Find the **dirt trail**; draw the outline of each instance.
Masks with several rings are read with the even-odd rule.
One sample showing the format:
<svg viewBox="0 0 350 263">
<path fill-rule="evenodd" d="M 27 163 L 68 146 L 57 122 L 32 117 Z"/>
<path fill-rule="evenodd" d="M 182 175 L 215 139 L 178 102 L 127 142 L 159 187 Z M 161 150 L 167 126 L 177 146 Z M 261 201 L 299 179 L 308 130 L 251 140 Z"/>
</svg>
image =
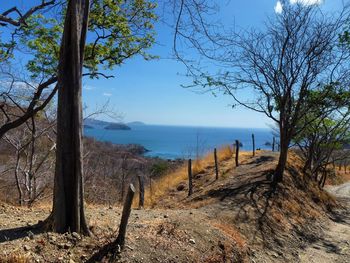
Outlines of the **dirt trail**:
<svg viewBox="0 0 350 263">
<path fill-rule="evenodd" d="M 337 186 L 328 186 L 326 190 L 335 195 L 343 203 L 344 207 L 343 209 L 339 210 L 329 222 L 323 236 L 313 244 L 305 248 L 305 249 L 300 255 L 301 262 L 314 263 L 344 263 L 350 261 L 350 182 Z"/>
</svg>

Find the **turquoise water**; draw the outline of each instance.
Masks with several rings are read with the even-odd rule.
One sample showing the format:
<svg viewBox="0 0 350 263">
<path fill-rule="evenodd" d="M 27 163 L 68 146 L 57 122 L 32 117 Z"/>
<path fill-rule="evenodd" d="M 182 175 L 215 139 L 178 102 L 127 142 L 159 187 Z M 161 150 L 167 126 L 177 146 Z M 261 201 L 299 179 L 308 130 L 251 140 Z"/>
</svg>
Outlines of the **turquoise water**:
<svg viewBox="0 0 350 263">
<path fill-rule="evenodd" d="M 212 150 L 216 147 L 218 148 L 225 145 L 232 145 L 237 138 L 243 145 L 242 150 L 252 150 L 252 141 L 251 136 L 254 132 L 256 144 L 256 148 L 269 149 L 272 147 L 264 145 L 267 142 L 272 142 L 272 134 L 270 129 L 242 128 L 225 128 L 203 127 L 170 126 L 150 125 L 134 125 L 131 130 L 105 130 L 101 128 L 87 129 L 84 130 L 84 135 L 95 138 L 102 141 L 109 141 L 116 144 L 140 144 L 150 151 L 146 153 L 147 156 L 158 157 L 166 159 L 187 158 L 194 158 L 197 156 L 201 156 Z"/>
</svg>

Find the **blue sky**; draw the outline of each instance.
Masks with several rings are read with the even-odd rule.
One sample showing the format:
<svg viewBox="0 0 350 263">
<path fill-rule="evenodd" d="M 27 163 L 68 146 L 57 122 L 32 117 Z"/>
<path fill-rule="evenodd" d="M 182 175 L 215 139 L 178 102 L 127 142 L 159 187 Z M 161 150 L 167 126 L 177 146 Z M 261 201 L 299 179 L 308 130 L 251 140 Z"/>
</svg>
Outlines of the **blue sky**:
<svg viewBox="0 0 350 263">
<path fill-rule="evenodd" d="M 185 69 L 182 64 L 170 59 L 172 50 L 172 30 L 159 22 L 156 26 L 158 36 L 156 45 L 152 48 L 151 53 L 159 55 L 161 59 L 153 61 L 144 61 L 138 58 L 130 60 L 121 67 L 114 70 L 115 79 L 92 81 L 87 79 L 83 82 L 86 86 L 84 90 L 84 102 L 93 109 L 97 105 L 109 100 L 114 109 L 121 113 L 125 122 L 138 120 L 150 124 L 205 126 L 244 127 L 268 127 L 272 122 L 262 114 L 256 113 L 243 108 L 231 108 L 232 98 L 220 94 L 216 97 L 209 93 L 199 94 L 189 89 L 182 88 L 181 84 L 189 83 L 189 80 L 184 77 Z M 274 15 L 277 0 L 234 0 L 225 2 L 220 15 L 224 23 L 228 25 L 235 23 L 236 27 L 260 27 L 266 17 Z M 324 3 L 326 9 L 334 10 L 340 7 L 341 1 L 329 0 Z M 315 0 L 300 0 L 306 2 Z"/>
<path fill-rule="evenodd" d="M 172 55 L 172 49 L 173 31 L 159 22 L 156 26 L 158 43 L 149 52 L 160 56 L 160 60 L 147 61 L 137 58 L 130 60 L 121 67 L 114 70 L 115 79 L 93 81 L 86 79 L 83 83 L 88 87 L 84 89 L 84 102 L 94 109 L 96 104 L 101 104 L 108 99 L 114 109 L 122 113 L 125 122 L 137 120 L 152 124 L 208 126 L 243 127 L 265 127 L 270 121 L 262 115 L 242 108 L 231 108 L 232 98 L 219 94 L 215 98 L 211 93 L 199 94 L 190 89 L 181 88 L 181 84 L 190 83 L 190 79 L 186 79 L 183 75 L 186 71 L 181 63 L 171 59 Z M 245 26 L 259 26 L 266 15 L 273 15 L 275 0 L 249 0 L 241 1 L 235 0 L 225 5 L 221 14 L 225 23 Z"/>
<path fill-rule="evenodd" d="M 102 78 L 98 80 L 84 79 L 83 100 L 88 107 L 88 111 L 92 111 L 97 107 L 104 104 L 108 100 L 112 108 L 122 116 L 124 122 L 135 121 L 140 121 L 151 124 L 205 126 L 240 127 L 267 127 L 272 122 L 263 115 L 243 108 L 231 108 L 232 98 L 219 94 L 215 98 L 211 93 L 199 94 L 189 89 L 182 88 L 181 84 L 191 83 L 183 76 L 185 68 L 181 63 L 171 59 L 172 55 L 172 48 L 173 30 L 161 23 L 156 23 L 157 43 L 149 52 L 155 55 L 159 55 L 160 59 L 151 61 L 146 61 L 136 57 L 128 61 L 120 67 L 116 68 L 111 72 L 116 78 L 106 80 Z M 267 17 L 275 15 L 275 8 L 279 9 L 277 0 L 222 0 L 222 9 L 220 16 L 222 22 L 228 25 L 235 24 L 236 27 L 255 27 L 259 28 Z M 341 6 L 341 0 L 325 0 L 322 4 L 326 10 L 335 10 Z M 17 0 L 7 4 L 2 8 L 11 7 L 16 2 L 24 7 L 30 5 L 27 1 Z M 308 3 L 318 0 L 290 0 Z M 100 116 L 97 118 L 108 120 L 108 116 Z"/>
</svg>

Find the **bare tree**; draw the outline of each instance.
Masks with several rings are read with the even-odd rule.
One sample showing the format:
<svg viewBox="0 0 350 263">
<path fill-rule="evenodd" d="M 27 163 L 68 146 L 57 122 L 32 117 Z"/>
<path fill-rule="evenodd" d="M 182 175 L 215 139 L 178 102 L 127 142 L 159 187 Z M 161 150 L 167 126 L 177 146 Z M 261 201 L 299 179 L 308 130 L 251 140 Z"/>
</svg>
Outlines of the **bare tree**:
<svg viewBox="0 0 350 263">
<path fill-rule="evenodd" d="M 20 129 L 16 129 L 6 134 L 2 140 L 13 147 L 15 153 L 13 167 L 8 162 L 7 166 L 11 168 L 7 169 L 14 172 L 16 186 L 18 193 L 18 203 L 21 205 L 27 204 L 29 206 L 33 204 L 44 192 L 48 186 L 52 166 L 54 162 L 52 155 L 56 145 L 52 138 L 53 134 L 52 128 L 55 126 L 55 121 L 51 121 L 48 119 L 42 119 L 38 122 L 36 119 L 32 118 L 30 122 L 26 122 L 26 126 Z"/>
<path fill-rule="evenodd" d="M 194 65 L 180 58 L 188 67 L 189 73 L 194 79 L 192 87 L 204 87 L 206 91 L 220 91 L 232 97 L 235 105 L 241 105 L 247 108 L 264 114 L 278 125 L 280 138 L 280 155 L 273 179 L 275 183 L 282 181 L 287 159 L 288 151 L 292 138 L 305 127 L 307 123 L 303 127 L 296 124 L 301 117 L 313 110 L 306 102 L 311 91 L 323 89 L 326 85 L 345 86 L 349 83 L 350 68 L 348 62 L 349 54 L 345 46 L 339 44 L 339 36 L 350 11 L 346 6 L 341 13 L 328 15 L 323 13 L 317 5 L 306 6 L 300 3 L 292 4 L 287 1 L 283 1 L 283 11 L 267 22 L 264 30 L 258 30 L 244 31 L 237 33 L 233 30 L 220 30 L 216 27 L 211 27 L 200 20 L 194 20 L 203 38 L 198 39 L 198 34 L 183 36 L 187 44 L 197 49 L 202 62 L 201 66 Z M 218 65 L 222 65 L 216 73 L 212 68 L 217 69 Z M 243 94 L 250 94 L 249 99 Z"/>
<path fill-rule="evenodd" d="M 27 19 L 32 15 L 38 11 L 43 9 L 49 6 L 53 6 L 55 4 L 55 0 L 48 1 L 42 0 L 40 4 L 33 6 L 27 10 L 23 11 L 19 10 L 18 7 L 15 6 L 5 11 L 1 14 L 0 15 L 0 26 L 6 26 L 10 24 L 11 25 L 18 27 L 24 24 L 25 26 L 26 22 L 26 18 Z M 10 15 L 15 14 L 17 18 L 14 18 Z"/>
</svg>

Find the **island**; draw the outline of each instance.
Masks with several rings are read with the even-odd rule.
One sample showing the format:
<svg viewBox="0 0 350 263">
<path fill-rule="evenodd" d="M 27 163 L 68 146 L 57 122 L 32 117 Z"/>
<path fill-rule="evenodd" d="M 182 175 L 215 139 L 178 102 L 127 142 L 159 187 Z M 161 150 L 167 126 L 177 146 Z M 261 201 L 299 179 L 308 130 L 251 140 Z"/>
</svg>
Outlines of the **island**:
<svg viewBox="0 0 350 263">
<path fill-rule="evenodd" d="M 103 128 L 106 130 L 131 130 L 131 128 L 125 124 L 121 123 L 111 123 Z"/>
</svg>

